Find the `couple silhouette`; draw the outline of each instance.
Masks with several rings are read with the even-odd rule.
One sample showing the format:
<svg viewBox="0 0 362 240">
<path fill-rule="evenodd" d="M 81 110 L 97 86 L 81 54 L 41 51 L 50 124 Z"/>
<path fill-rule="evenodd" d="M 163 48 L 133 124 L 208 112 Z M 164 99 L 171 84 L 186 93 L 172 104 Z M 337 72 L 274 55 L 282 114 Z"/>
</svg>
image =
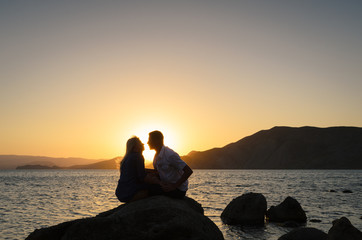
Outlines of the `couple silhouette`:
<svg viewBox="0 0 362 240">
<path fill-rule="evenodd" d="M 116 190 L 116 195 L 120 202 L 130 202 L 156 195 L 165 195 L 174 198 L 183 198 L 188 190 L 188 179 L 194 171 L 184 162 L 176 152 L 164 145 L 163 134 L 159 131 L 154 131 L 149 133 L 148 146 L 152 149 L 156 151 L 156 152 L 153 162 L 154 169 L 146 169 L 144 163 L 143 150 L 144 152 L 144 145 L 138 137 L 132 137 L 127 142 L 126 149 L 126 153 L 120 165 L 120 178 Z"/>
</svg>

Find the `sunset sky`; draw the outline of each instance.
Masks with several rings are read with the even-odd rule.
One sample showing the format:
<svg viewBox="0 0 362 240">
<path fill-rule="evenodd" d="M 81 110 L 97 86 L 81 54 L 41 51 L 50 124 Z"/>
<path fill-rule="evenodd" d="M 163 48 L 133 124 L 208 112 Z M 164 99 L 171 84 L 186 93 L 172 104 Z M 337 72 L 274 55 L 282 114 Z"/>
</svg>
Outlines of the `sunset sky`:
<svg viewBox="0 0 362 240">
<path fill-rule="evenodd" d="M 262 1 L 215 1 L 209 0 L 147 1 L 24 1 L 0 0 L 0 154 L 36 155 L 56 157 L 76 157 L 107 159 L 124 154 L 127 138 L 137 134 L 145 142 L 148 132 L 157 129 L 165 134 L 165 143 L 182 155 L 194 150 L 205 150 L 226 145 L 258 131 L 276 126 L 355 126 L 362 127 L 362 1 L 292 1 L 288 0 Z"/>
</svg>

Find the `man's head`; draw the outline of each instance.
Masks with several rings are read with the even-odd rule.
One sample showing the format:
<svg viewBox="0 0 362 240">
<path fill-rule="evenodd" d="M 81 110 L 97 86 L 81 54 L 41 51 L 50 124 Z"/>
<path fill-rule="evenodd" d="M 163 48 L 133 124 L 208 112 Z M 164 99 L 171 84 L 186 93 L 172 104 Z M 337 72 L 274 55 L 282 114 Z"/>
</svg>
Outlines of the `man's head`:
<svg viewBox="0 0 362 240">
<path fill-rule="evenodd" d="M 149 133 L 148 146 L 149 144 L 150 149 L 155 149 L 156 151 L 161 149 L 164 143 L 163 142 L 163 138 L 164 140 L 163 134 L 159 131 L 153 131 Z"/>
</svg>

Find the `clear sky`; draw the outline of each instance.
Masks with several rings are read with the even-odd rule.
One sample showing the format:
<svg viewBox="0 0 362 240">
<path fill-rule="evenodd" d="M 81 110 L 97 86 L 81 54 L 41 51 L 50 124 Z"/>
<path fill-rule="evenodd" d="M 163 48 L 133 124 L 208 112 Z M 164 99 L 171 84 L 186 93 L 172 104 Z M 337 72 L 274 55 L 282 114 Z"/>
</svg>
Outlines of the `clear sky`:
<svg viewBox="0 0 362 240">
<path fill-rule="evenodd" d="M 110 158 L 124 154 L 126 140 L 133 135 L 139 135 L 144 141 L 149 131 L 156 129 L 164 132 L 166 144 L 183 155 L 193 150 L 205 150 L 226 145 L 258 131 L 276 126 L 362 126 L 362 1 L 322 1 L 293 1 L 289 0 L 241 1 L 186 0 L 178 1 L 44 1 L 38 0 L 28 1 L 0 0 L 0 154 L 38 155 L 58 157 Z"/>
</svg>

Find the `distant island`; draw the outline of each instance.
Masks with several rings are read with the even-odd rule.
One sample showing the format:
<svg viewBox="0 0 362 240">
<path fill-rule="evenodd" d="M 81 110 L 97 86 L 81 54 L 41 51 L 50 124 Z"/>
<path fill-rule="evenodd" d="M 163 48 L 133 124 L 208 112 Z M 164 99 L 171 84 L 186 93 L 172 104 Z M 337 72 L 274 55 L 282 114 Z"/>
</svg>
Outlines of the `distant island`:
<svg viewBox="0 0 362 240">
<path fill-rule="evenodd" d="M 61 168 L 65 168 L 69 167 L 73 165 L 84 165 L 96 163 L 102 161 L 101 159 L 93 159 L 77 158 L 71 157 L 73 158 L 61 158 L 41 156 L 14 155 L 0 155 L 0 169 L 15 169 L 19 166 L 34 165 L 49 166 L 47 167 L 57 166 Z"/>
<path fill-rule="evenodd" d="M 50 167 L 51 166 L 39 165 L 27 165 L 19 166 L 15 169 L 116 169 L 118 168 L 117 165 L 120 161 L 120 157 L 117 157 L 110 160 L 108 160 L 97 162 L 93 164 L 78 165 L 74 165 L 67 167 L 60 167 L 55 165 Z"/>
<path fill-rule="evenodd" d="M 19 166 L 15 168 L 18 169 L 61 169 L 61 168 L 57 166 L 53 166 L 37 165 L 25 165 L 23 166 Z"/>
<path fill-rule="evenodd" d="M 307 127 L 293 128 L 295 127 L 275 127 L 268 130 L 263 130 L 221 148 L 216 148 L 205 151 L 193 151 L 187 155 L 180 157 L 194 169 L 362 169 L 362 128 L 356 127 L 331 127 L 327 128 Z M 75 165 L 67 167 L 58 167 L 64 169 L 117 169 L 117 164 L 122 159 L 119 157 L 109 160 L 100 161 L 90 164 Z M 34 166 L 24 165 L 17 169 L 34 169 Z"/>
</svg>

